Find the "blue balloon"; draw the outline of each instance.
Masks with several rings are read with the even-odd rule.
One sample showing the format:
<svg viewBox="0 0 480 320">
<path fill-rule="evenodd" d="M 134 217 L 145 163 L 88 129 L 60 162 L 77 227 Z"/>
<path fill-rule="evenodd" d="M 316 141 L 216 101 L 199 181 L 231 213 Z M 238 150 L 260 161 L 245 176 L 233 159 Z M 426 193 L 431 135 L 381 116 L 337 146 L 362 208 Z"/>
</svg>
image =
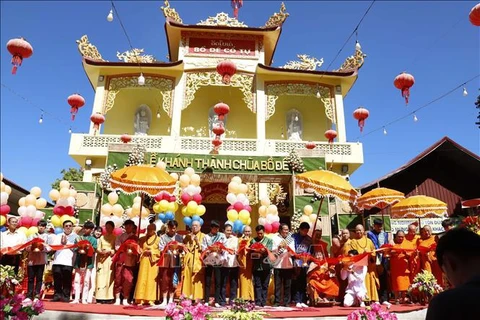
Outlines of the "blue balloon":
<svg viewBox="0 0 480 320">
<path fill-rule="evenodd" d="M 54 233 L 57 234 L 59 234 L 63 232 L 63 228 L 61 227 L 57 227 L 54 229 Z"/>
<path fill-rule="evenodd" d="M 199 221 L 201 226 L 204 224 L 204 220 L 203 219 L 199 217 Z"/>
<path fill-rule="evenodd" d="M 193 215 L 192 217 L 192 221 L 202 221 L 200 220 L 201 218 L 197 215 Z"/>
<path fill-rule="evenodd" d="M 169 211 L 170 212 L 166 212 L 165 217 L 166 220 L 174 220 L 174 215 L 173 213 Z"/>
<path fill-rule="evenodd" d="M 165 214 L 161 213 L 158 215 L 158 219 L 159 219 L 163 222 L 165 222 L 165 216 L 166 218 Z"/>
<path fill-rule="evenodd" d="M 189 217 L 184 217 L 183 220 L 185 224 L 185 225 L 190 226 L 192 225 L 192 219 Z"/>
<path fill-rule="evenodd" d="M 0 232 L 2 232 L 8 229 L 4 226 L 3 226 L 1 227 L 0 228 Z"/>
</svg>

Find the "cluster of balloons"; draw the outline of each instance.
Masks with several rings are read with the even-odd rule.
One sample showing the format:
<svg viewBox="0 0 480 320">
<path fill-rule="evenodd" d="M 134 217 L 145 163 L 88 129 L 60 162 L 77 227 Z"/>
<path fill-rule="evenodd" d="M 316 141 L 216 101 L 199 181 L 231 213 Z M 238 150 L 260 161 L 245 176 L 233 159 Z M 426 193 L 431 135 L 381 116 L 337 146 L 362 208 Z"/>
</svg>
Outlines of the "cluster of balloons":
<svg viewBox="0 0 480 320">
<path fill-rule="evenodd" d="M 200 182 L 200 176 L 196 174 L 194 169 L 189 166 L 179 178 L 179 183 L 181 188 L 181 192 L 180 199 L 183 205 L 181 211 L 184 218 L 183 220 L 186 226 L 191 226 L 193 221 L 199 221 L 202 226 L 203 224 L 203 220 L 201 217 L 206 211 L 205 206 L 201 204 L 202 200 Z"/>
<path fill-rule="evenodd" d="M 6 217 L 8 213 L 10 213 L 11 208 L 8 204 L 8 199 L 11 192 L 12 191 L 10 186 L 6 185 L 3 181 L 3 175 L 4 174 L 0 173 L 1 188 L 1 192 L 0 194 L 1 198 L 0 207 L 0 227 L 6 224 L 7 219 Z"/>
<path fill-rule="evenodd" d="M 178 209 L 179 206 L 174 195 L 170 194 L 166 191 L 162 191 L 154 197 L 155 202 L 156 202 L 153 206 L 153 211 L 158 214 L 158 219 L 164 223 L 170 220 L 175 220 L 175 213 Z"/>
<path fill-rule="evenodd" d="M 140 233 L 145 233 L 146 229 L 150 222 L 149 223 L 150 210 L 141 204 L 141 198 L 142 197 L 138 196 L 134 198 L 132 207 L 125 210 L 126 215 L 133 220 L 135 224 L 138 228 L 138 221 L 140 215 Z M 141 209 L 141 214 L 140 211 L 140 207 Z"/>
<path fill-rule="evenodd" d="M 251 224 L 251 218 L 250 216 L 252 209 L 249 204 L 249 200 L 246 194 L 248 190 L 248 186 L 242 182 L 241 177 L 236 176 L 231 179 L 231 181 L 228 186 L 228 193 L 226 197 L 227 202 L 231 204 L 227 209 L 227 224 L 231 224 L 234 233 L 242 233 L 245 226 Z"/>
<path fill-rule="evenodd" d="M 55 203 L 53 210 L 53 214 L 50 220 L 55 229 L 56 234 L 63 232 L 63 223 L 68 220 L 75 224 L 78 222 L 74 216 L 75 211 L 74 207 L 76 200 L 77 190 L 70 188 L 70 184 L 67 180 L 60 181 L 60 190 L 53 189 L 49 192 L 49 196 Z M 20 208 L 19 211 L 20 214 Z"/>
<path fill-rule="evenodd" d="M 306 205 L 303 209 L 303 214 L 299 219 L 299 221 L 300 223 L 305 222 L 309 223 L 310 227 L 310 230 L 312 230 L 314 224 L 317 219 L 317 214 L 314 214 L 313 211 L 313 207 L 310 205 Z"/>
<path fill-rule="evenodd" d="M 124 222 L 122 217 L 124 213 L 124 209 L 122 205 L 117 203 L 119 198 L 117 192 L 113 191 L 108 194 L 108 203 L 103 204 L 101 208 L 100 225 L 104 229 L 106 222 L 111 221 L 115 224 L 115 228 L 113 232 L 116 235 L 120 235 L 124 231 L 120 228 Z"/>
<path fill-rule="evenodd" d="M 259 214 L 258 224 L 264 226 L 266 234 L 274 233 L 278 232 L 280 224 L 280 219 L 278 215 L 278 209 L 276 205 L 271 204 L 270 200 L 267 196 L 261 199 L 261 205 L 258 210 Z"/>
<path fill-rule="evenodd" d="M 20 217 L 18 225 L 19 227 L 18 231 L 24 232 L 27 237 L 38 232 L 37 223 L 45 217 L 45 213 L 39 210 L 46 208 L 47 202 L 45 198 L 41 198 L 41 189 L 38 187 L 33 187 L 28 195 L 19 199 L 19 204 L 18 213 Z"/>
</svg>

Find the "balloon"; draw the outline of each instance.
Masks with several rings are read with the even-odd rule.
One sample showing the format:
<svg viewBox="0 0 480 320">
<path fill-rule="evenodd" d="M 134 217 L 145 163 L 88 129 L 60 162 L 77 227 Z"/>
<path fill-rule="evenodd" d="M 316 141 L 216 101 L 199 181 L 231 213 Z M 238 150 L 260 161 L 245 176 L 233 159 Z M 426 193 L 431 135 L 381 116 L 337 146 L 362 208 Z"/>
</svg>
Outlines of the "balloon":
<svg viewBox="0 0 480 320">
<path fill-rule="evenodd" d="M 60 189 L 64 188 L 68 188 L 66 189 L 70 188 L 70 183 L 68 181 L 64 180 L 63 179 L 60 183 Z"/>
<path fill-rule="evenodd" d="M 190 201 L 189 203 L 188 201 L 187 208 L 187 212 L 191 213 L 192 215 L 195 214 L 198 207 L 198 204 L 196 202 L 192 201 Z"/>
<path fill-rule="evenodd" d="M 261 218 L 258 219 L 258 224 L 261 225 L 265 225 L 267 223 L 266 218 L 261 217 Z"/>
<path fill-rule="evenodd" d="M 265 197 L 261 199 L 261 205 L 264 206 L 268 207 L 271 203 L 268 197 Z"/>
<path fill-rule="evenodd" d="M 113 212 L 113 208 L 111 204 L 107 203 L 105 204 L 103 204 L 101 208 L 101 212 L 103 215 L 110 216 Z"/>
<path fill-rule="evenodd" d="M 227 211 L 227 216 L 228 220 L 233 221 L 239 220 L 238 219 L 238 212 L 236 210 L 232 209 L 232 210 Z"/>
<path fill-rule="evenodd" d="M 70 196 L 67 198 L 68 206 L 74 206 L 76 201 L 77 200 L 73 197 Z"/>
<path fill-rule="evenodd" d="M 155 203 L 156 202 L 158 202 L 162 200 L 163 198 L 163 197 L 162 193 L 160 193 L 154 196 Z"/>
<path fill-rule="evenodd" d="M 233 182 L 238 183 L 236 184 L 241 184 L 242 182 L 241 178 L 239 176 L 235 176 L 230 180 Z"/>
<path fill-rule="evenodd" d="M 159 161 L 156 166 L 162 170 L 164 170 L 165 172 L 166 168 L 166 163 L 163 161 Z"/>
<path fill-rule="evenodd" d="M 7 204 L 9 195 L 5 192 L 1 192 L 0 195 L 0 205 L 5 205 Z"/>
<path fill-rule="evenodd" d="M 36 203 L 36 197 L 34 195 L 30 194 L 25 197 L 25 205 L 27 206 L 31 205 L 35 205 Z"/>
<path fill-rule="evenodd" d="M 31 226 L 27 231 L 27 237 L 32 235 L 36 233 L 38 233 L 38 228 L 35 226 Z"/>
<path fill-rule="evenodd" d="M 40 198 L 36 200 L 36 204 L 35 205 L 37 209 L 41 209 L 45 208 L 47 204 L 47 200 L 43 198 Z"/>
<path fill-rule="evenodd" d="M 276 206 L 274 205 L 269 205 L 267 208 L 267 213 L 270 214 L 274 214 L 278 212 L 278 210 Z"/>
<path fill-rule="evenodd" d="M 174 216 L 173 212 L 166 212 L 165 217 L 166 220 L 174 220 Z"/>
<path fill-rule="evenodd" d="M 181 211 L 182 213 L 182 215 L 187 216 L 191 216 L 191 214 L 187 211 L 187 207 L 183 207 Z"/>
<path fill-rule="evenodd" d="M 204 223 L 204 220 L 201 218 L 199 218 L 199 222 L 202 227 Z"/>
<path fill-rule="evenodd" d="M 247 224 L 249 217 L 250 219 L 250 214 L 249 212 L 245 210 L 241 210 L 238 215 L 238 219 L 243 223 L 241 224 Z"/>
<path fill-rule="evenodd" d="M 196 186 L 198 186 L 200 184 L 201 180 L 200 176 L 197 174 L 193 174 L 192 176 L 191 174 L 190 180 L 191 178 L 191 183 Z"/>
<path fill-rule="evenodd" d="M 70 195 L 68 196 L 73 197 L 75 198 L 77 195 L 77 191 L 75 189 L 71 189 L 69 190 L 70 194 Z"/>
<path fill-rule="evenodd" d="M 187 167 L 184 172 L 188 177 L 191 177 L 194 173 L 195 175 L 195 170 L 191 167 Z"/>
<path fill-rule="evenodd" d="M 248 204 L 244 206 L 244 210 L 246 210 L 251 213 L 252 209 L 250 205 L 249 206 Z"/>
<path fill-rule="evenodd" d="M 192 196 L 195 194 L 196 194 L 196 187 L 193 185 L 191 184 L 187 186 L 186 190 L 189 195 Z"/>
<path fill-rule="evenodd" d="M 169 202 L 167 210 L 168 211 L 176 212 L 178 209 L 178 204 L 175 202 Z"/>
<path fill-rule="evenodd" d="M 204 214 L 205 214 L 206 210 L 206 207 L 204 205 L 200 205 L 197 207 L 196 214 L 196 215 L 201 216 Z"/>
<path fill-rule="evenodd" d="M 308 215 L 312 214 L 313 210 L 313 207 L 310 205 L 306 205 L 304 208 L 304 214 L 308 216 Z"/>
<path fill-rule="evenodd" d="M 280 223 L 276 221 L 272 223 L 272 232 L 278 232 L 280 225 Z"/>
<path fill-rule="evenodd" d="M 190 177 L 188 175 L 184 174 L 182 174 L 179 179 L 180 183 L 180 185 L 183 189 L 183 187 L 187 187 L 189 185 L 190 181 Z"/>
<path fill-rule="evenodd" d="M 267 207 L 262 205 L 263 206 L 260 206 L 258 210 L 260 218 L 261 217 L 266 217 L 267 213 Z"/>
<path fill-rule="evenodd" d="M 166 217 L 164 213 L 160 213 L 159 215 L 158 213 L 158 219 L 159 219 L 163 222 L 164 222 L 167 220 L 165 219 Z"/>
<path fill-rule="evenodd" d="M 114 228 L 113 233 L 114 235 L 118 236 L 122 234 L 123 234 L 124 230 L 121 228 Z"/>
<path fill-rule="evenodd" d="M 191 226 L 192 222 L 192 218 L 188 217 L 184 217 L 183 220 L 186 226 Z"/>
<path fill-rule="evenodd" d="M 183 204 L 186 205 L 191 201 L 192 197 L 187 193 L 182 193 L 181 198 Z"/>
<path fill-rule="evenodd" d="M 228 193 L 226 198 L 227 202 L 231 204 L 232 206 L 237 200 L 237 198 L 235 194 L 233 193 Z"/>
<path fill-rule="evenodd" d="M 10 195 L 12 190 L 10 186 L 6 185 L 5 184 L 4 191 L 5 192 L 9 195 Z"/>
<path fill-rule="evenodd" d="M 267 222 L 264 226 L 265 230 L 265 233 L 272 233 L 273 229 L 272 225 L 268 223 Z"/>
<path fill-rule="evenodd" d="M 36 205 L 28 205 L 26 208 L 26 214 L 27 216 L 32 218 L 34 217 L 37 210 L 35 206 Z"/>
<path fill-rule="evenodd" d="M 36 186 L 32 188 L 31 187 L 30 194 L 31 194 L 37 198 L 39 198 L 41 194 L 42 190 L 38 187 Z"/>
<path fill-rule="evenodd" d="M 170 176 L 176 180 L 180 179 L 179 178 L 179 177 L 177 173 L 170 173 Z"/>
<path fill-rule="evenodd" d="M 117 203 L 119 198 L 117 193 L 115 191 L 108 193 L 108 202 L 112 205 L 116 204 Z"/>
<path fill-rule="evenodd" d="M 233 181 L 229 183 L 228 188 L 228 192 L 231 193 L 237 194 L 239 191 L 239 184 L 235 182 L 234 183 Z"/>
<path fill-rule="evenodd" d="M 51 223 L 52 223 L 54 227 L 58 227 L 62 225 L 62 223 L 59 216 L 57 215 L 53 215 L 51 218 Z"/>
<path fill-rule="evenodd" d="M 18 202 L 19 206 L 26 206 L 25 201 L 25 197 L 21 197 Z"/>
<path fill-rule="evenodd" d="M 244 206 L 243 203 L 239 202 L 235 202 L 234 205 L 234 209 L 239 212 L 242 210 L 243 210 Z"/>
<path fill-rule="evenodd" d="M 159 207 L 161 212 L 163 212 L 167 210 L 168 210 L 169 202 L 166 200 L 161 200 L 159 203 Z"/>
<path fill-rule="evenodd" d="M 193 201 L 194 201 L 198 204 L 200 204 L 202 200 L 202 196 L 199 194 L 194 194 L 193 197 Z"/>
<path fill-rule="evenodd" d="M 317 219 L 317 214 L 311 214 L 309 217 L 310 221 L 308 222 L 312 222 L 314 223 Z"/>
<path fill-rule="evenodd" d="M 242 183 L 243 184 L 240 184 L 238 189 L 239 193 L 241 193 L 246 194 L 248 191 L 248 187 L 247 185 Z"/>
<path fill-rule="evenodd" d="M 9 205 L 7 204 L 5 204 L 0 206 L 0 214 L 3 216 L 7 215 L 10 211 L 11 209 Z M 20 208 L 19 209 L 20 211 Z"/>
<path fill-rule="evenodd" d="M 60 191 L 60 197 L 63 198 L 67 198 L 71 195 L 70 194 L 69 188 L 61 188 Z"/>
<path fill-rule="evenodd" d="M 191 221 L 200 221 L 200 217 L 196 215 L 193 215 L 191 219 L 193 220 Z"/>
<path fill-rule="evenodd" d="M 158 202 L 153 205 L 153 210 L 155 213 L 159 213 L 163 211 L 161 210 L 160 206 L 160 202 L 159 204 Z"/>
<path fill-rule="evenodd" d="M 41 211 L 36 210 L 38 211 L 35 212 L 34 219 L 42 219 L 45 215 L 45 213 Z"/>
<path fill-rule="evenodd" d="M 237 221 L 234 221 L 234 227 L 233 225 L 234 230 L 238 230 L 234 232 L 240 232 L 241 228 L 243 227 L 243 223 L 239 220 L 235 220 Z"/>
<path fill-rule="evenodd" d="M 52 201 L 57 201 L 59 199 L 60 195 L 59 191 L 55 189 L 53 189 L 49 192 L 49 196 Z"/>
<path fill-rule="evenodd" d="M 124 212 L 124 211 L 123 207 L 119 204 L 118 203 L 114 205 L 113 206 L 113 214 L 118 217 L 122 217 L 122 216 Z"/>
<path fill-rule="evenodd" d="M 59 234 L 63 232 L 63 228 L 61 227 L 55 227 L 54 232 L 55 234 Z"/>
<path fill-rule="evenodd" d="M 23 227 L 30 228 L 33 220 L 31 217 L 22 217 L 21 220 L 21 224 Z"/>
<path fill-rule="evenodd" d="M 0 226 L 2 226 L 6 224 L 6 217 L 2 215 L 0 215 Z"/>
</svg>

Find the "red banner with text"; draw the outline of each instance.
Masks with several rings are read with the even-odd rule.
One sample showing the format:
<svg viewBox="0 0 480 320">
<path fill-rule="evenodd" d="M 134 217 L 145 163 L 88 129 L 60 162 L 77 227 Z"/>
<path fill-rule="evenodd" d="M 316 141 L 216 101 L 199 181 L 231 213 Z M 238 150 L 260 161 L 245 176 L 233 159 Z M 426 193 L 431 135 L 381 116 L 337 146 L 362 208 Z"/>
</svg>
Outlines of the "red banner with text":
<svg viewBox="0 0 480 320">
<path fill-rule="evenodd" d="M 256 44 L 255 40 L 249 40 L 229 39 L 221 40 L 223 39 L 203 38 L 189 38 L 189 46 L 188 51 L 190 54 L 221 55 L 241 56 L 248 57 L 254 57 L 256 54 Z"/>
</svg>

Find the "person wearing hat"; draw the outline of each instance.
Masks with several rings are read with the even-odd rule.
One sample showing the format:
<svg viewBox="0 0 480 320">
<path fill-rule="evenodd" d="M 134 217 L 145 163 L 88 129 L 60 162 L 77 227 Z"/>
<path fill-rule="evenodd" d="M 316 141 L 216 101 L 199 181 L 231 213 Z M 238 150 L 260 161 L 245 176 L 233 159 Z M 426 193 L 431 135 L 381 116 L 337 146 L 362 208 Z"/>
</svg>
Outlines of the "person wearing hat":
<svg viewBox="0 0 480 320">
<path fill-rule="evenodd" d="M 215 252 L 210 251 L 206 255 L 204 261 L 206 266 L 205 283 L 205 291 L 204 298 L 206 303 L 209 304 L 211 282 L 213 273 L 215 285 L 215 307 L 220 307 L 220 304 L 225 304 L 225 301 L 221 301 L 221 268 L 225 259 L 223 251 Z M 225 246 L 226 240 L 225 233 L 219 232 L 220 225 L 217 220 L 212 220 L 210 226 L 210 233 L 206 234 L 202 243 L 202 251 L 206 251 L 211 246 L 216 243 L 220 243 Z"/>
</svg>

